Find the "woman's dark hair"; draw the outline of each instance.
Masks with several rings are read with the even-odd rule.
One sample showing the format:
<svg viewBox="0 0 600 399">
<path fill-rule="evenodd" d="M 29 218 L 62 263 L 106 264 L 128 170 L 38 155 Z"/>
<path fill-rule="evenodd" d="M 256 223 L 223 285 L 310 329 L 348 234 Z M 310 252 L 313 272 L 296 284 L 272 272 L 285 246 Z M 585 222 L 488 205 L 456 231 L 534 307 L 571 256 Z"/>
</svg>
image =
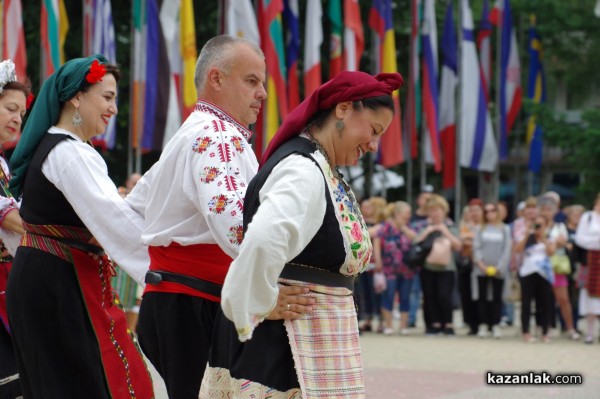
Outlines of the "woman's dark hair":
<svg viewBox="0 0 600 399">
<path fill-rule="evenodd" d="M 30 86 L 26 84 L 17 81 L 13 81 L 8 83 L 3 86 L 3 90 L 15 90 L 20 91 L 24 93 L 26 98 L 29 96 L 30 92 Z"/>
<path fill-rule="evenodd" d="M 117 83 L 118 83 L 121 77 L 121 73 L 118 67 L 117 66 L 112 64 L 107 63 L 102 65 L 106 68 L 106 74 L 110 74 L 113 75 Z M 86 80 L 84 78 L 84 81 L 81 87 L 80 91 L 85 92 L 93 85 Z"/>
<path fill-rule="evenodd" d="M 361 103 L 363 108 L 367 108 L 372 110 L 376 110 L 380 108 L 385 108 L 389 109 L 394 113 L 395 108 L 392 96 L 390 95 L 382 95 L 380 96 L 372 97 L 353 102 L 353 108 L 359 110 L 357 109 L 361 109 Z"/>
<path fill-rule="evenodd" d="M 395 109 L 394 102 L 391 95 L 382 95 L 380 96 L 372 97 L 352 102 L 354 110 L 361 110 L 367 108 L 372 110 L 376 110 L 382 108 L 386 108 L 394 112 Z M 321 110 L 315 113 L 308 121 L 307 126 L 314 126 L 318 128 L 322 127 L 325 122 L 331 113 L 332 109 L 327 109 L 325 110 Z"/>
</svg>

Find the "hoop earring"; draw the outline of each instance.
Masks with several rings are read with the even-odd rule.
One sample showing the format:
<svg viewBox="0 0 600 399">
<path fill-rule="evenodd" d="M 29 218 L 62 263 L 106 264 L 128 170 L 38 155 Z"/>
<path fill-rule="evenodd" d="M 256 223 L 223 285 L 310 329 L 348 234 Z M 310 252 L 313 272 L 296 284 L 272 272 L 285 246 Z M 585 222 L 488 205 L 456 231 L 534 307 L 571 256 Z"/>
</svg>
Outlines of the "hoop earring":
<svg viewBox="0 0 600 399">
<path fill-rule="evenodd" d="M 74 126 L 78 127 L 82 125 L 83 121 L 81 116 L 78 111 L 78 109 L 77 108 L 73 116 L 72 121 L 73 126 Z"/>
</svg>

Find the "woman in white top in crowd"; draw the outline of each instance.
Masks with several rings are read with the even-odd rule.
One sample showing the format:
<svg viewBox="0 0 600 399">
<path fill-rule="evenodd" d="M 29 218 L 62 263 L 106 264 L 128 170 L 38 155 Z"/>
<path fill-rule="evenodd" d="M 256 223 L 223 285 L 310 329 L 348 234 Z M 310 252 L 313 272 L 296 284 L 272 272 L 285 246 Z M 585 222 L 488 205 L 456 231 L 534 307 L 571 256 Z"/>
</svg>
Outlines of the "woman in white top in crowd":
<svg viewBox="0 0 600 399">
<path fill-rule="evenodd" d="M 582 215 L 577 228 L 575 239 L 576 244 L 587 250 L 587 257 L 581 260 L 582 262 L 580 273 L 581 285 L 579 300 L 579 314 L 585 315 L 587 324 L 585 343 L 591 344 L 593 341 L 596 319 L 600 314 L 600 194 L 598 194 L 595 201 L 593 210 L 586 212 Z"/>
<path fill-rule="evenodd" d="M 518 253 L 523 253 L 523 261 L 518 273 L 521 279 L 521 321 L 523 338 L 525 342 L 534 342 L 535 340 L 530 333 L 531 302 L 535 297 L 536 311 L 542 330 L 543 342 L 549 342 L 548 330 L 550 317 L 552 312 L 552 284 L 554 275 L 549 258 L 555 251 L 555 244 L 547 238 L 546 231 L 548 224 L 545 217 L 536 216 L 534 222 L 523 239 L 516 244 L 514 250 Z"/>
<path fill-rule="evenodd" d="M 556 244 L 556 251 L 553 257 L 561 257 L 570 263 L 566 251 L 566 246 L 568 242 L 568 231 L 566 225 L 561 222 L 555 222 L 555 216 L 557 213 L 558 205 L 554 198 L 550 196 L 541 196 L 538 201 L 539 215 L 545 218 L 549 225 L 547 232 L 548 238 Z M 568 294 L 568 273 L 564 274 L 555 269 L 555 276 L 553 286 L 554 297 L 560 308 L 561 314 L 565 322 L 569 339 L 576 340 L 580 338 L 579 334 L 575 330 L 574 325 L 573 314 Z M 552 315 L 554 320 L 554 311 Z"/>
</svg>

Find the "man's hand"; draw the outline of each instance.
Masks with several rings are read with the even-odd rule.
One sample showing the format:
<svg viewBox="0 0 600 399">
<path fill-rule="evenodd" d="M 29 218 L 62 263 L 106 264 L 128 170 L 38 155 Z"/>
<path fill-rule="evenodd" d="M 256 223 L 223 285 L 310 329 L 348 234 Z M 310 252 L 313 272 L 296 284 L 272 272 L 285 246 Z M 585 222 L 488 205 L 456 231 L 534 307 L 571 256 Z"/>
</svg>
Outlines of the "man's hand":
<svg viewBox="0 0 600 399">
<path fill-rule="evenodd" d="M 292 319 L 298 319 L 307 313 L 312 312 L 312 306 L 316 303 L 315 299 L 307 295 L 310 290 L 305 287 L 279 285 L 279 293 L 276 306 L 270 314 L 265 318 L 269 320 Z"/>
</svg>

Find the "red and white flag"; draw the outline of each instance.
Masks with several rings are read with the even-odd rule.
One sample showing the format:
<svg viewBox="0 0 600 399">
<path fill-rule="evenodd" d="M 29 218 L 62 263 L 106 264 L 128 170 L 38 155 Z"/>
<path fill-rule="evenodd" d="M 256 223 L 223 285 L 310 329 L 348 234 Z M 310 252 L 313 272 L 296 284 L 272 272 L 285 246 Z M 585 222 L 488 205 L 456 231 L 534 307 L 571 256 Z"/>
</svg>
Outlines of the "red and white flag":
<svg viewBox="0 0 600 399">
<path fill-rule="evenodd" d="M 306 14 L 306 22 L 304 54 L 304 98 L 308 97 L 315 90 L 321 85 L 321 69 L 320 48 L 323 41 L 322 16 L 322 6 L 320 0 L 308 0 Z"/>
<path fill-rule="evenodd" d="M 360 62 L 364 48 L 364 34 L 358 0 L 344 0 L 344 39 L 343 62 L 343 66 L 345 70 L 354 71 L 359 70 Z"/>
<path fill-rule="evenodd" d="M 513 25 L 509 0 L 496 0 L 495 6 L 490 15 L 490 21 L 497 26 L 501 26 L 501 58 L 499 67 L 500 71 L 500 83 L 499 92 L 500 102 L 499 106 L 500 112 L 500 147 L 499 151 L 501 160 L 508 158 L 508 136 L 513 126 L 521 107 L 522 97 L 522 89 L 520 79 L 520 65 L 516 35 L 516 31 Z"/>
<path fill-rule="evenodd" d="M 3 43 L 2 52 L 2 60 L 10 59 L 14 62 L 18 81 L 22 81 L 28 76 L 26 75 L 27 59 L 22 14 L 21 0 L 4 0 L 2 6 L 2 30 Z"/>
</svg>

